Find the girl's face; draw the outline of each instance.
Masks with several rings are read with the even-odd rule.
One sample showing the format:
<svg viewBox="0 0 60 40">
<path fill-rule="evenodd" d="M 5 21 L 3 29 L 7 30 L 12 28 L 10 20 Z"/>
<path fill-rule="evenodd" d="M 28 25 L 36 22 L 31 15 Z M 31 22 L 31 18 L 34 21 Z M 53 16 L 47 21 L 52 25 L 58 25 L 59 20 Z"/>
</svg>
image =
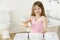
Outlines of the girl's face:
<svg viewBox="0 0 60 40">
<path fill-rule="evenodd" d="M 34 10 L 35 15 L 40 15 L 42 11 L 40 7 L 37 5 L 35 5 Z"/>
</svg>

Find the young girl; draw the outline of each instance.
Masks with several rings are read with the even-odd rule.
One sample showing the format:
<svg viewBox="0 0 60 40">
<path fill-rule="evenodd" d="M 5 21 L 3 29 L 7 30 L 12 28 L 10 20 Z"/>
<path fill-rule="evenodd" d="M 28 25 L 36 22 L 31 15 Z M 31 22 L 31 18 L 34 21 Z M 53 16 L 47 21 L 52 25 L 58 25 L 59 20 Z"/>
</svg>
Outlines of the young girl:
<svg viewBox="0 0 60 40">
<path fill-rule="evenodd" d="M 34 36 L 36 35 L 36 32 L 38 34 L 39 33 L 43 33 L 43 34 L 47 32 L 47 19 L 45 13 L 45 11 L 43 5 L 40 1 L 36 1 L 36 3 L 35 1 L 32 7 L 32 13 L 30 18 L 20 24 L 20 25 L 24 26 L 29 27 L 28 24 L 30 21 L 31 25 L 31 29 L 30 33 L 35 33 L 33 34 L 31 35 Z M 35 40 L 34 38 L 33 40 Z M 37 40 L 38 40 L 38 39 L 37 38 Z M 34 35 L 34 34 L 35 34 L 35 35 Z"/>
</svg>

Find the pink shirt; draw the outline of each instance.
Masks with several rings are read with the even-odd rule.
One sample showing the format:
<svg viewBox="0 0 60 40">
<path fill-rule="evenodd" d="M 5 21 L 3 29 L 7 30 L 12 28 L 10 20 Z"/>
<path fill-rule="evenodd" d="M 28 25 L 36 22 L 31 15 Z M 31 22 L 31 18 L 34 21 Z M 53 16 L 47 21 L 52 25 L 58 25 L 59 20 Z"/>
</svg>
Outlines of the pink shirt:
<svg viewBox="0 0 60 40">
<path fill-rule="evenodd" d="M 33 16 L 31 20 L 31 25 L 32 23 L 31 28 L 32 26 L 31 32 L 34 33 L 41 33 L 43 30 L 43 23 L 41 17 L 36 21 L 35 22 L 35 17 Z"/>
</svg>

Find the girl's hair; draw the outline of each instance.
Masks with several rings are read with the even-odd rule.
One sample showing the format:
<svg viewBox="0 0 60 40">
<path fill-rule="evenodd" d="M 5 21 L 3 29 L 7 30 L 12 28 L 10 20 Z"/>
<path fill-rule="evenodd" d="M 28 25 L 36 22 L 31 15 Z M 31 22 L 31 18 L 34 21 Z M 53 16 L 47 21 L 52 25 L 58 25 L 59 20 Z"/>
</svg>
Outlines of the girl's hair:
<svg viewBox="0 0 60 40">
<path fill-rule="evenodd" d="M 39 15 L 41 16 L 45 16 L 45 11 L 43 5 L 40 1 L 36 1 L 33 5 L 32 8 L 32 12 L 31 16 L 36 16 L 34 12 L 34 8 L 36 5 L 40 7 L 42 10 L 41 14 Z"/>
</svg>

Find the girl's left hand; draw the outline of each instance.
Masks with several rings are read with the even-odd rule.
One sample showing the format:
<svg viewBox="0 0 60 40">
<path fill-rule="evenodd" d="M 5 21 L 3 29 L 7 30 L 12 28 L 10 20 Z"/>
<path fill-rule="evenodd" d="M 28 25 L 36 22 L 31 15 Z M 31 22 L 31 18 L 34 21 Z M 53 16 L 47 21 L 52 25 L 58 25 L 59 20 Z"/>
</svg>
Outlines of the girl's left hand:
<svg viewBox="0 0 60 40">
<path fill-rule="evenodd" d="M 48 30 L 45 30 L 41 33 L 45 34 L 47 31 Z"/>
</svg>

